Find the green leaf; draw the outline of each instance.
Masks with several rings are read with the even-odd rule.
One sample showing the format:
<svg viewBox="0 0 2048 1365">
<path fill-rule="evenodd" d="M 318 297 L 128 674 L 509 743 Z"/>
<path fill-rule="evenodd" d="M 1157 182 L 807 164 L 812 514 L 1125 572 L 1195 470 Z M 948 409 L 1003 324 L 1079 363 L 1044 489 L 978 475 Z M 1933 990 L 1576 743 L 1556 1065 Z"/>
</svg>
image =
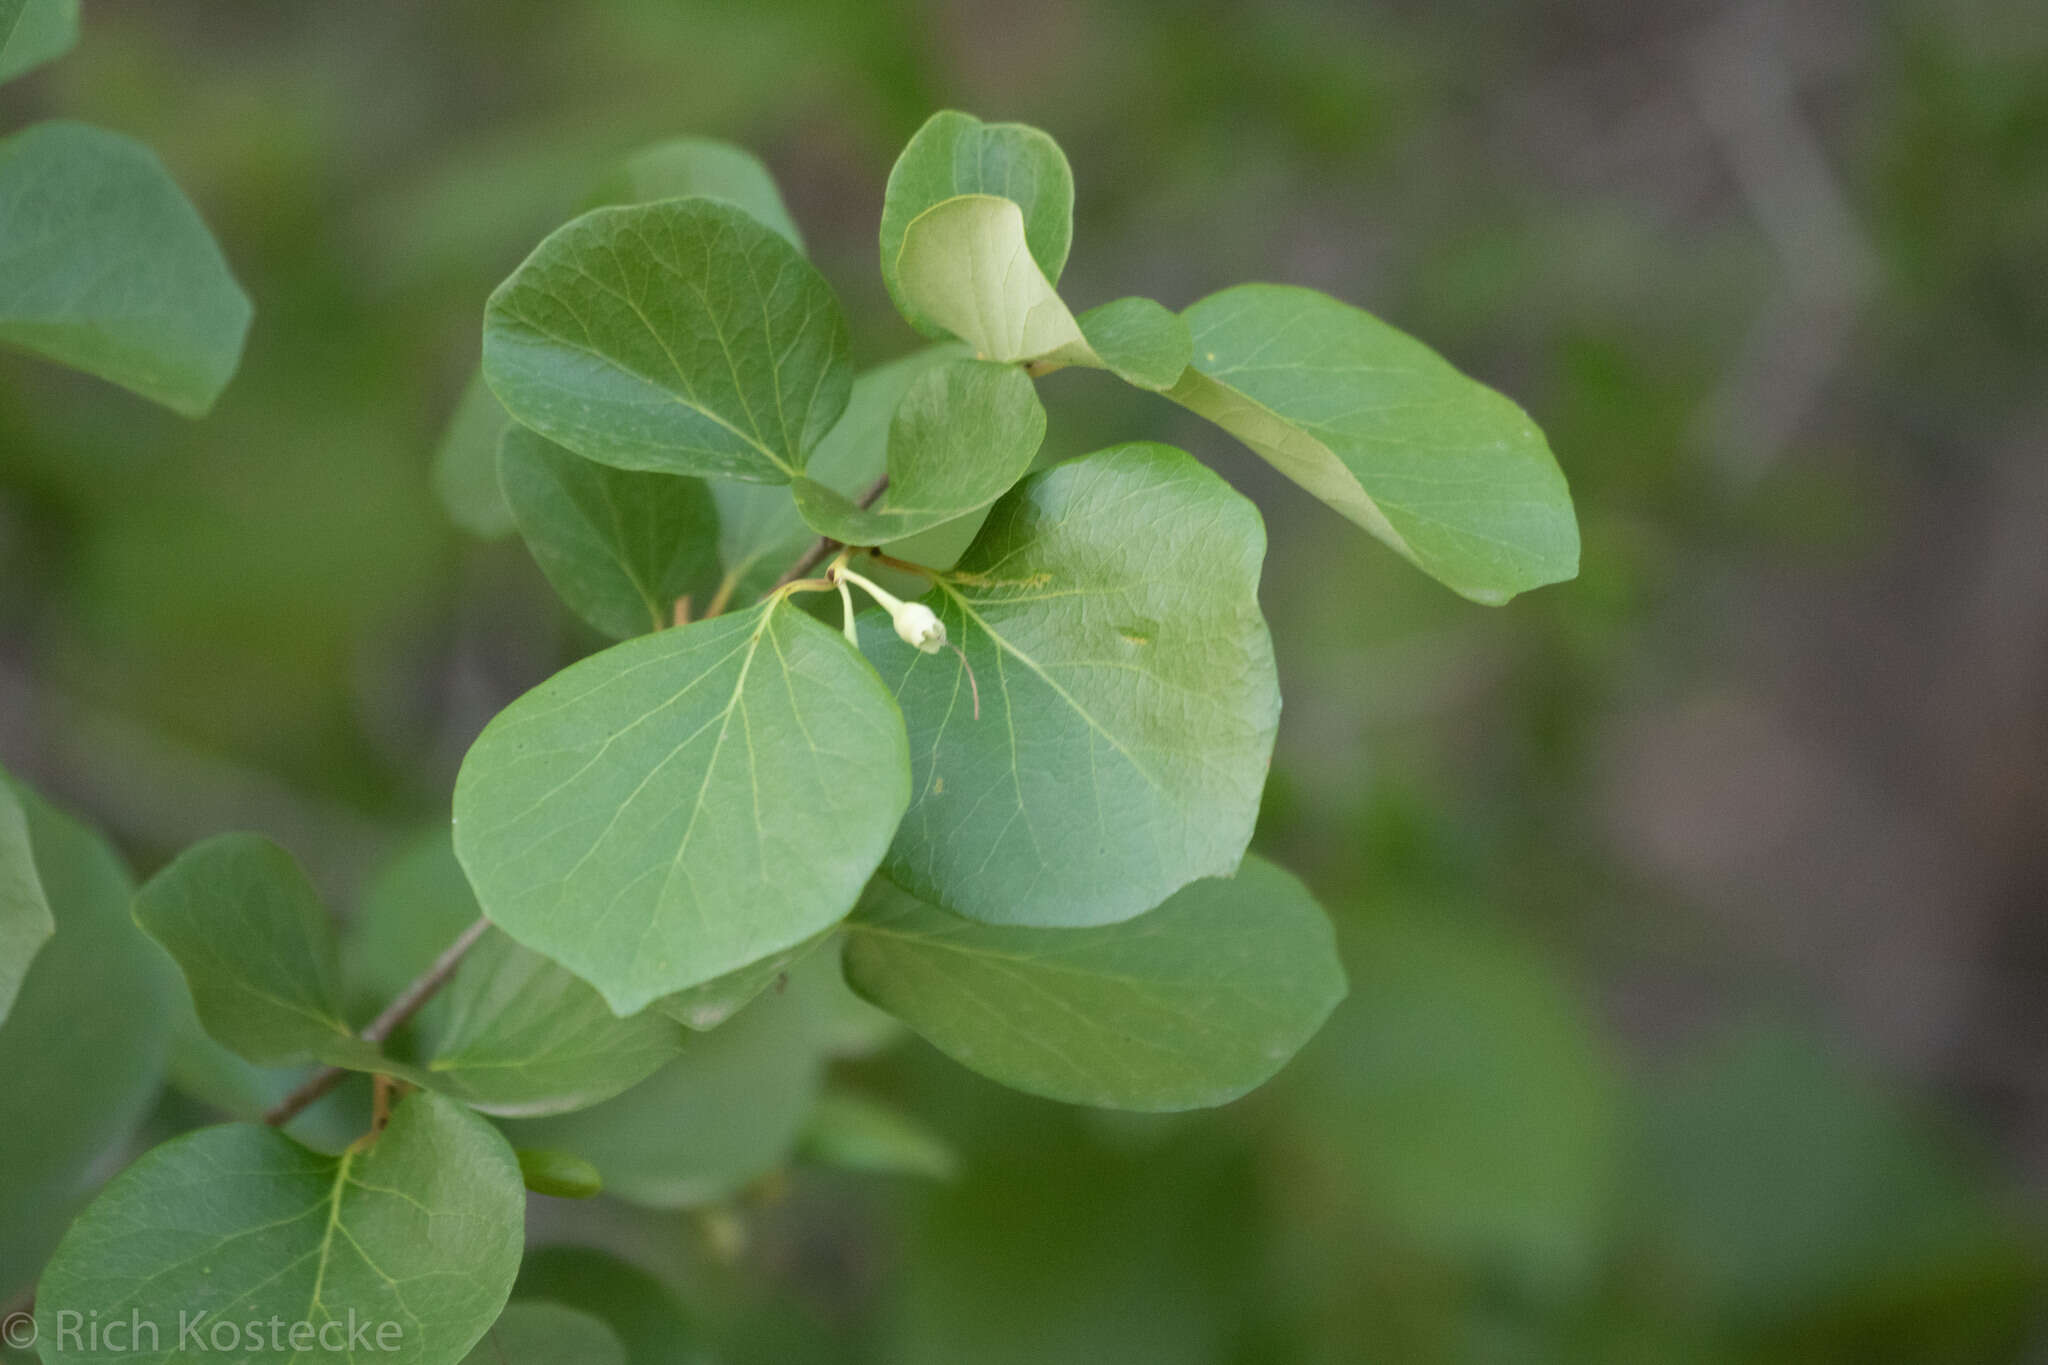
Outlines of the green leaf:
<svg viewBox="0 0 2048 1365">
<path fill-rule="evenodd" d="M 340 1362 L 368 1358 L 423 1365 L 460 1361 L 497 1318 L 513 1284 L 522 1249 L 524 1192 L 512 1150 L 490 1125 L 452 1101 L 421 1092 L 402 1101 L 376 1144 L 330 1158 L 263 1126 L 232 1125 L 201 1130 L 156 1148 L 114 1179 L 69 1231 L 38 1287 L 37 1314 L 44 1358 L 53 1365 L 114 1357 L 65 1347 L 60 1315 L 155 1322 L 160 1343 L 119 1358 L 156 1364 L 198 1358 L 178 1345 L 180 1316 L 207 1315 L 202 1334 L 235 1335 L 244 1359 Z M 314 1341 L 295 1350 L 272 1348 L 273 1316 L 286 1334 L 302 1323 Z M 369 1325 L 368 1348 L 340 1349 L 350 1322 Z M 258 1346 L 246 1335 L 253 1323 L 264 1334 Z"/>
<path fill-rule="evenodd" d="M 1953 1315 L 1982 1328 L 2025 1313 L 2041 1275 L 2038 1237 L 1998 1176 L 1987 1179 L 1981 1155 L 1913 1097 L 1893 1091 L 1822 1037 L 1777 1020 L 1756 1017 L 1709 1039 L 1658 1077 L 1650 1092 L 1644 1144 L 1659 1247 L 1693 1292 L 1727 1320 L 1745 1324 L 1840 1323 L 1843 1339 L 1867 1339 L 1908 1317 Z"/>
<path fill-rule="evenodd" d="M 533 1192 L 557 1198 L 581 1199 L 593 1197 L 602 1192 L 602 1179 L 596 1168 L 586 1160 L 574 1154 L 550 1149 L 524 1149 L 516 1153 L 526 1187 Z"/>
<path fill-rule="evenodd" d="M 906 307 L 967 344 L 983 359 L 1001 362 L 1028 361 L 1087 344 L 1077 322 L 1027 251 L 1025 223 L 1018 205 L 1007 199 L 977 194 L 943 200 L 912 220 L 906 229 L 896 269 Z"/>
<path fill-rule="evenodd" d="M 1457 919 L 1436 901 L 1348 920 L 1352 993 L 1282 1084 L 1301 1084 L 1300 1146 L 1324 1154 L 1329 1174 L 1313 1187 L 1354 1207 L 1352 1226 L 1382 1228 L 1456 1263 L 1483 1267 L 1543 1294 L 1573 1293 L 1600 1264 L 1620 1161 L 1617 1079 L 1584 1008 L 1554 965 L 1516 938 L 1478 922 Z"/>
<path fill-rule="evenodd" d="M 602 179 L 586 203 L 586 207 L 642 203 L 697 195 L 733 204 L 784 238 L 801 253 L 806 245 L 770 172 L 756 156 L 734 145 L 710 139 L 683 137 L 653 143 L 626 156 Z"/>
<path fill-rule="evenodd" d="M 75 123 L 52 120 L 0 142 L 0 203 L 9 207 L 0 238 L 0 339 L 113 382 L 194 418 L 208 411 L 238 364 L 252 310 L 202 220 L 151 151 L 127 137 Z"/>
<path fill-rule="evenodd" d="M 626 1351 L 611 1328 L 594 1316 L 553 1303 L 535 1301 L 510 1303 L 485 1336 L 465 1358 L 462 1365 L 625 1365 Z"/>
<path fill-rule="evenodd" d="M 424 1075 L 428 1082 L 491 1114 L 529 1116 L 559 1113 L 595 1105 L 635 1085 L 675 1057 L 683 1048 L 685 1032 L 675 1021 L 651 1010 L 622 1019 L 612 1013 L 598 992 L 560 966 L 493 929 L 469 952 L 452 983 L 423 1011 L 419 1026 Z"/>
<path fill-rule="evenodd" d="M 511 533 L 515 525 L 512 511 L 500 487 L 498 468 L 499 445 L 512 423 L 479 371 L 469 379 L 433 457 L 432 476 L 435 491 L 450 519 L 462 530 L 481 539 L 496 539 Z"/>
<path fill-rule="evenodd" d="M 897 640 L 880 612 L 862 616 L 863 646 L 896 694 L 911 735 L 914 797 L 886 861 L 888 876 L 920 898 L 987 922 L 1050 926 L 1102 925 L 1140 915 L 1192 880 L 1234 872 L 1251 834 L 1277 726 L 1279 697 L 1270 641 L 1256 598 L 1265 536 L 1256 508 L 1193 459 L 1164 445 L 1123 445 L 1032 475 L 996 505 L 975 544 L 926 599 L 972 665 L 974 683 L 954 653 L 924 654 Z"/>
<path fill-rule="evenodd" d="M 912 383 L 933 366 L 965 355 L 957 343 L 928 347 L 866 371 L 855 380 L 845 412 L 813 451 L 804 473 L 809 480 L 853 500 L 885 473 L 889 430 L 896 408 Z M 720 481 L 711 486 L 719 511 L 721 556 L 729 583 L 742 601 L 766 591 L 774 580 L 817 536 L 800 515 L 789 488 Z"/>
<path fill-rule="evenodd" d="M 1225 1104 L 1266 1081 L 1316 1032 L 1347 989 L 1328 920 L 1303 886 L 1287 872 L 1249 857 L 1234 878 L 1193 882 L 1156 909 L 1123 923 L 1095 929 L 1034 929 L 987 926 L 946 914 L 879 881 L 851 925 L 845 966 L 854 986 L 962 1064 L 1015 1089 L 1074 1103 L 1147 1111 L 1177 1110 Z"/>
<path fill-rule="evenodd" d="M 840 492 L 804 477 L 791 485 L 798 509 L 812 529 L 850 545 L 879 545 L 933 528 L 989 506 L 1028 471 L 1045 435 L 1046 417 L 1031 380 L 1016 366 L 959 358 L 926 370 L 906 389 L 890 424 L 887 447 L 889 486 L 879 504 L 865 511 Z"/>
<path fill-rule="evenodd" d="M 829 1090 L 821 1098 L 802 1140 L 800 1156 L 815 1163 L 862 1172 L 909 1175 L 948 1181 L 958 1173 L 958 1154 L 931 1130 L 893 1108 L 851 1091 Z"/>
<path fill-rule="evenodd" d="M 846 914 L 879 861 L 908 798 L 908 757 L 902 721 L 873 671 L 838 633 L 776 597 L 762 606 L 626 642 L 576 664 L 515 701 L 486 728 L 463 762 L 454 801 L 456 850 L 487 914 L 510 935 L 592 982 L 619 1014 L 635 1013 L 654 1000 L 717 977 L 811 937 Z"/>
<path fill-rule="evenodd" d="M 1076 321 L 1096 364 L 1136 387 L 1160 392 L 1173 388 L 1192 361 L 1193 341 L 1185 321 L 1153 299 L 1128 297 L 1100 305 L 1081 314 Z M 1075 363 L 1090 364 L 1090 358 L 1078 358 Z"/>
<path fill-rule="evenodd" d="M 272 1064 L 311 1058 L 364 1071 L 386 1066 L 376 1046 L 358 1037 L 345 1017 L 336 936 L 329 913 L 293 856 L 268 840 L 252 834 L 226 834 L 194 845 L 143 887 L 135 901 L 135 920 L 176 960 L 190 988 L 199 1019 L 212 1037 L 252 1063 Z"/>
<path fill-rule="evenodd" d="M 79 25 L 79 0 L 0 0 L 0 82 L 12 79 L 67 52 L 77 41 Z"/>
<path fill-rule="evenodd" d="M 0 1261 L 0 1299 L 32 1280 L 63 1228 L 90 1169 L 132 1130 L 161 1086 L 173 972 L 128 914 L 134 886 L 124 865 L 104 839 L 22 789 L 16 789 L 56 932 L 31 964 L 0 1035 Z"/>
<path fill-rule="evenodd" d="M 593 210 L 551 234 L 493 294 L 486 308 L 483 366 L 487 381 L 513 418 L 587 458 L 615 466 L 779 484 L 796 475 L 845 406 L 852 377 L 846 326 L 829 286 L 794 246 L 740 208 L 714 200 L 695 198 Z"/>
<path fill-rule="evenodd" d="M 699 1033 L 717 1028 L 832 937 L 835 927 L 736 970 L 657 1001 L 652 1008 Z"/>
<path fill-rule="evenodd" d="M 5 1022 L 32 962 L 55 931 L 55 921 L 35 862 L 25 812 L 4 774 L 0 774 L 0 1024 Z"/>
<path fill-rule="evenodd" d="M 676 1023 L 653 1012 L 616 1017 L 594 989 L 560 966 L 518 945 L 495 927 L 478 939 L 447 986 L 426 1005 L 413 1025 L 409 1055 L 421 1059 L 414 1072 L 418 1080 L 492 1114 L 533 1116 L 567 1111 L 598 1103 L 634 1085 L 678 1054 L 684 1035 Z M 350 924 L 345 957 L 350 973 L 367 983 L 368 1009 L 380 1008 L 427 968 L 482 913 L 454 854 L 450 830 L 444 824 L 401 853 L 375 878 Z"/>
<path fill-rule="evenodd" d="M 1576 575 L 1579 538 L 1567 485 L 1540 431 L 1514 402 L 1461 374 L 1428 347 L 1362 311 L 1306 288 L 1247 284 L 1202 299 L 1183 314 L 1194 337 L 1195 363 L 1168 396 L 1228 430 L 1296 482 L 1459 593 L 1480 603 L 1499 604 L 1522 591 Z"/>
<path fill-rule="evenodd" d="M 531 430 L 514 425 L 505 431 L 499 458 L 499 481 L 522 535 L 544 574 L 569 606 L 594 627 L 619 639 L 670 626 L 679 599 L 695 593 L 701 609 L 717 579 L 717 511 L 703 480 L 656 472 L 620 470 L 584 459 Z"/>
<path fill-rule="evenodd" d="M 944 200 L 962 195 L 983 194 L 1002 197 L 1018 204 L 1024 242 L 1043 277 L 1056 284 L 1064 268 L 1072 237 L 1073 181 L 1066 158 L 1054 140 L 1040 130 L 1021 124 L 986 124 L 968 114 L 949 110 L 934 114 L 913 137 L 893 167 L 886 189 L 880 236 L 882 276 L 897 307 L 914 325 L 934 336 L 933 326 L 909 301 L 898 276 L 898 262 L 908 226 L 924 212 Z"/>
<path fill-rule="evenodd" d="M 536 1248 L 526 1256 L 514 1291 L 518 1301 L 533 1299 L 562 1303 L 603 1319 L 625 1344 L 629 1365 L 702 1365 L 694 1330 L 674 1296 L 658 1281 L 639 1268 L 600 1251 L 585 1247 L 556 1245 Z"/>
<path fill-rule="evenodd" d="M 765 995 L 717 1030 L 692 1036 L 680 1057 L 645 1082 L 603 1104 L 561 1117 L 509 1122 L 505 1128 L 518 1145 L 569 1150 L 589 1160 L 601 1174 L 607 1195 L 657 1209 L 689 1207 L 724 1199 L 787 1160 L 801 1136 L 819 1092 L 824 1064 L 808 1005 L 796 992 Z"/>
</svg>

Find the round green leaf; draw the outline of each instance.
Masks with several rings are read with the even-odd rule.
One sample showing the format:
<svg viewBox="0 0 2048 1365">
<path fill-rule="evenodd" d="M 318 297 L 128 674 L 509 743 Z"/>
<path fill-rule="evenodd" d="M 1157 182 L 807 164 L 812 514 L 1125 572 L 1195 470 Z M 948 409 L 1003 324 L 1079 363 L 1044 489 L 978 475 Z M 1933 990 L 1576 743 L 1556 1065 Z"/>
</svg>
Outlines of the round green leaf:
<svg viewBox="0 0 2048 1365">
<path fill-rule="evenodd" d="M 35 860 L 25 812 L 4 774 L 0 774 L 0 1024 L 5 1022 L 31 964 L 55 930 L 55 923 Z"/>
<path fill-rule="evenodd" d="M 481 1342 L 464 1358 L 463 1365 L 626 1365 L 625 1349 L 609 1326 L 596 1317 L 551 1302 L 510 1302 Z"/>
<path fill-rule="evenodd" d="M 576 1199 L 590 1198 L 602 1192 L 602 1179 L 594 1165 L 575 1154 L 552 1149 L 521 1149 L 516 1154 L 526 1187 L 533 1192 L 553 1197 Z"/>
<path fill-rule="evenodd" d="M 403 1100 L 376 1144 L 330 1158 L 265 1127 L 239 1124 L 201 1130 L 154 1149 L 113 1180 L 68 1232 L 38 1287 L 37 1320 L 44 1358 L 53 1365 L 116 1358 L 167 1365 L 220 1352 L 224 1358 L 341 1362 L 368 1358 L 420 1365 L 458 1363 L 498 1317 L 517 1273 L 523 1241 L 524 1192 L 513 1152 L 490 1125 L 451 1100 L 423 1092 Z M 100 1322 L 140 1320 L 157 1328 L 120 1353 L 86 1348 L 75 1328 L 96 1313 Z M 203 1347 L 179 1346 L 181 1330 L 201 1333 Z"/>
<path fill-rule="evenodd" d="M 0 1257 L 0 1298 L 31 1281 L 62 1229 L 88 1170 L 133 1128 L 161 1086 L 174 973 L 128 915 L 134 886 L 120 858 L 101 837 L 24 790 L 16 789 L 56 932 L 30 965 L 11 1013 L 0 1029 Z"/>
<path fill-rule="evenodd" d="M 777 598 L 759 607 L 629 641 L 574 665 L 513 703 L 487 727 L 465 759 L 455 791 L 455 848 L 487 914 L 508 934 L 590 981 L 622 1015 L 796 944 L 844 916 L 881 858 L 908 796 L 908 753 L 901 719 L 873 671 L 838 633 Z"/>
<path fill-rule="evenodd" d="M 135 920 L 170 953 L 185 975 L 200 1020 L 212 1038 L 256 1064 L 349 1057 L 342 1065 L 374 1064 L 376 1048 L 360 1040 L 344 1016 L 338 945 L 329 913 L 294 857 L 270 841 L 253 834 L 226 834 L 195 844 L 144 886 L 135 901 Z"/>
<path fill-rule="evenodd" d="M 854 986 L 962 1064 L 1016 1089 L 1070 1102 L 1134 1110 L 1177 1110 L 1225 1104 L 1266 1081 L 1316 1032 L 1347 989 L 1328 918 L 1290 873 L 1248 857 L 1234 878 L 1195 881 L 1157 908 L 1124 923 L 1091 929 L 1032 929 L 984 925 L 945 913 L 879 881 L 851 925 L 845 968 Z"/>
<path fill-rule="evenodd" d="M 850 545 L 878 545 L 924 531 L 977 511 L 994 502 L 1028 471 L 1045 434 L 1046 418 L 1032 382 L 1018 366 L 959 358 L 923 371 L 907 388 L 891 420 L 887 444 L 888 488 L 877 506 L 864 510 L 838 491 L 804 477 L 791 485 L 799 511 L 813 530 Z"/>
<path fill-rule="evenodd" d="M 1024 242 L 1043 277 L 1056 284 L 1064 268 L 1072 237 L 1073 181 L 1066 158 L 1052 137 L 1035 128 L 1015 123 L 987 124 L 968 114 L 949 110 L 934 114 L 911 139 L 893 168 L 886 187 L 880 234 L 881 269 L 892 298 L 905 317 L 930 335 L 937 333 L 908 300 L 898 278 L 898 261 L 908 224 L 937 203 L 959 195 L 984 194 L 1006 198 L 1019 206 Z"/>
<path fill-rule="evenodd" d="M 1024 216 L 1013 200 L 975 193 L 941 201 L 912 220 L 906 228 L 895 272 L 908 309 L 968 344 L 983 359 L 1004 362 L 1028 361 L 1087 344 L 1074 318 L 1027 251 Z"/>
<path fill-rule="evenodd" d="M 852 374 L 845 323 L 827 282 L 787 240 L 738 207 L 711 199 L 691 198 L 593 210 L 552 233 L 493 294 L 486 308 L 483 370 L 491 387 L 512 417 L 582 456 L 618 467 L 781 483 L 796 475 L 846 404 Z"/>
<path fill-rule="evenodd" d="M 1184 312 L 1194 343 L 1194 364 L 1168 396 L 1234 434 L 1296 482 L 1459 593 L 1481 603 L 1499 604 L 1521 591 L 1575 576 L 1579 535 L 1567 486 L 1541 432 L 1514 402 L 1463 375 L 1427 346 L 1360 310 L 1306 288 L 1246 284 L 1208 297 Z"/>
<path fill-rule="evenodd" d="M 1256 596 L 1266 537 L 1256 509 L 1209 470 L 1169 446 L 1119 446 L 1030 476 L 995 507 L 975 544 L 926 599 L 967 657 L 922 653 L 899 641 L 879 612 L 862 616 L 863 645 L 895 693 L 911 734 L 914 796 L 887 860 L 888 876 L 918 897 L 986 922 L 1070 927 L 1117 922 L 1149 910 L 1191 880 L 1233 873 L 1251 835 L 1277 726 L 1279 695 L 1270 641 Z"/>
<path fill-rule="evenodd" d="M 127 137 L 75 123 L 52 120 L 0 141 L 0 203 L 7 206 L 6 231 L 0 234 L 0 339 L 101 377 L 194 418 L 208 411 L 238 364 L 252 309 L 200 217 L 151 150 Z"/>
<path fill-rule="evenodd" d="M 681 137 L 650 144 L 627 155 L 601 180 L 587 201 L 587 207 L 654 202 L 658 200 L 694 196 L 719 200 L 737 206 L 790 242 L 801 253 L 806 246 L 768 169 L 756 156 L 737 146 L 712 139 Z"/>
<path fill-rule="evenodd" d="M 717 512 L 707 485 L 699 479 L 664 473 L 616 469 L 580 457 L 531 430 L 515 425 L 505 430 L 498 459 L 499 483 L 530 551 L 563 600 L 585 620 L 613 638 L 624 638 L 671 625 L 679 598 L 695 593 L 701 608 L 717 579 Z"/>
</svg>

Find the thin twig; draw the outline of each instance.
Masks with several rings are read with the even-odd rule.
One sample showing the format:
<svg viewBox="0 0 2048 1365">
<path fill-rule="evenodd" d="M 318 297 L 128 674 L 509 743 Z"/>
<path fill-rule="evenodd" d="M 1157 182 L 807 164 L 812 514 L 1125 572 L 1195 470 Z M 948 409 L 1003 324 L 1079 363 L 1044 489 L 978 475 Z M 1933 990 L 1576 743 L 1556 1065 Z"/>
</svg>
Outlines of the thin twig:
<svg viewBox="0 0 2048 1365">
<path fill-rule="evenodd" d="M 363 1040 L 380 1044 L 412 1018 L 454 975 L 464 957 L 490 927 L 488 918 L 479 918 L 442 952 L 435 962 L 384 1009 L 361 1033 Z M 281 1127 L 332 1090 L 350 1073 L 344 1068 L 324 1067 L 263 1115 L 264 1123 Z"/>
<path fill-rule="evenodd" d="M 822 535 L 781 575 L 773 586 L 779 589 L 804 576 L 842 545 L 840 541 Z M 873 505 L 887 488 L 888 476 L 884 474 L 856 499 L 856 505 L 863 510 Z"/>
</svg>

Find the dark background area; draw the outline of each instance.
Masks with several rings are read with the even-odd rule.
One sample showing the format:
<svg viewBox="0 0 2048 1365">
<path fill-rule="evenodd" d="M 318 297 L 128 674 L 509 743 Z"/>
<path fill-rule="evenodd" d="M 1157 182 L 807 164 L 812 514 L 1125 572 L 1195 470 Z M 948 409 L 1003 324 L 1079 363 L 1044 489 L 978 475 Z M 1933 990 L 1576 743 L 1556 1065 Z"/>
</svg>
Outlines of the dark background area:
<svg viewBox="0 0 2048 1365">
<path fill-rule="evenodd" d="M 517 545 L 470 542 L 448 525 L 427 478 L 432 448 L 476 357 L 482 300 L 618 152 L 677 133 L 727 137 L 764 157 L 847 310 L 863 365 L 911 348 L 874 263 L 883 182 L 898 148 L 935 107 L 1039 124 L 1064 145 L 1077 177 L 1075 249 L 1061 291 L 1077 308 L 1136 292 L 1177 306 L 1249 278 L 1310 284 L 1377 312 L 1519 400 L 1546 430 L 1575 491 L 1585 541 L 1582 577 L 1493 611 L 1459 601 L 1193 418 L 1085 372 L 1047 380 L 1051 458 L 1151 435 L 1209 459 L 1262 506 L 1273 543 L 1264 584 L 1287 704 L 1259 847 L 1301 873 L 1338 918 L 1354 992 L 1321 1039 L 1268 1090 L 1221 1113 L 1139 1122 L 1010 1097 L 906 1043 L 867 1069 L 961 1147 L 964 1176 L 940 1187 L 814 1172 L 692 1218 L 599 1211 L 603 1235 L 672 1275 L 725 1359 L 774 1362 L 1993 1361 L 2043 1359 L 2041 1203 L 2048 1175 L 2048 9 L 2036 0 L 1126 4 L 826 0 L 283 4 L 268 0 L 89 0 L 80 48 L 0 94 L 0 128 L 63 114 L 135 134 L 155 147 L 210 222 L 258 310 L 243 369 L 210 419 L 194 424 L 26 356 L 0 356 L 0 759 L 114 833 L 144 872 L 201 835 L 252 827 L 289 843 L 341 902 L 414 830 L 444 819 L 456 763 L 490 713 L 588 647 Z"/>
</svg>

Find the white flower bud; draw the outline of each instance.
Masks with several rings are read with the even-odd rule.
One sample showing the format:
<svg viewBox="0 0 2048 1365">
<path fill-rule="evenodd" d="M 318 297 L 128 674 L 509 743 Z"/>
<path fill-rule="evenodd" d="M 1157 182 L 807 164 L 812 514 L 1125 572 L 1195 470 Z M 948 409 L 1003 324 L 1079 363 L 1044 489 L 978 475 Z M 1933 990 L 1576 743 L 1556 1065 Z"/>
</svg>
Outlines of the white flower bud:
<svg viewBox="0 0 2048 1365">
<path fill-rule="evenodd" d="M 930 608 L 918 602 L 899 602 L 891 611 L 895 631 L 902 640 L 928 654 L 938 653 L 947 646 L 947 633 L 944 625 Z"/>
</svg>

